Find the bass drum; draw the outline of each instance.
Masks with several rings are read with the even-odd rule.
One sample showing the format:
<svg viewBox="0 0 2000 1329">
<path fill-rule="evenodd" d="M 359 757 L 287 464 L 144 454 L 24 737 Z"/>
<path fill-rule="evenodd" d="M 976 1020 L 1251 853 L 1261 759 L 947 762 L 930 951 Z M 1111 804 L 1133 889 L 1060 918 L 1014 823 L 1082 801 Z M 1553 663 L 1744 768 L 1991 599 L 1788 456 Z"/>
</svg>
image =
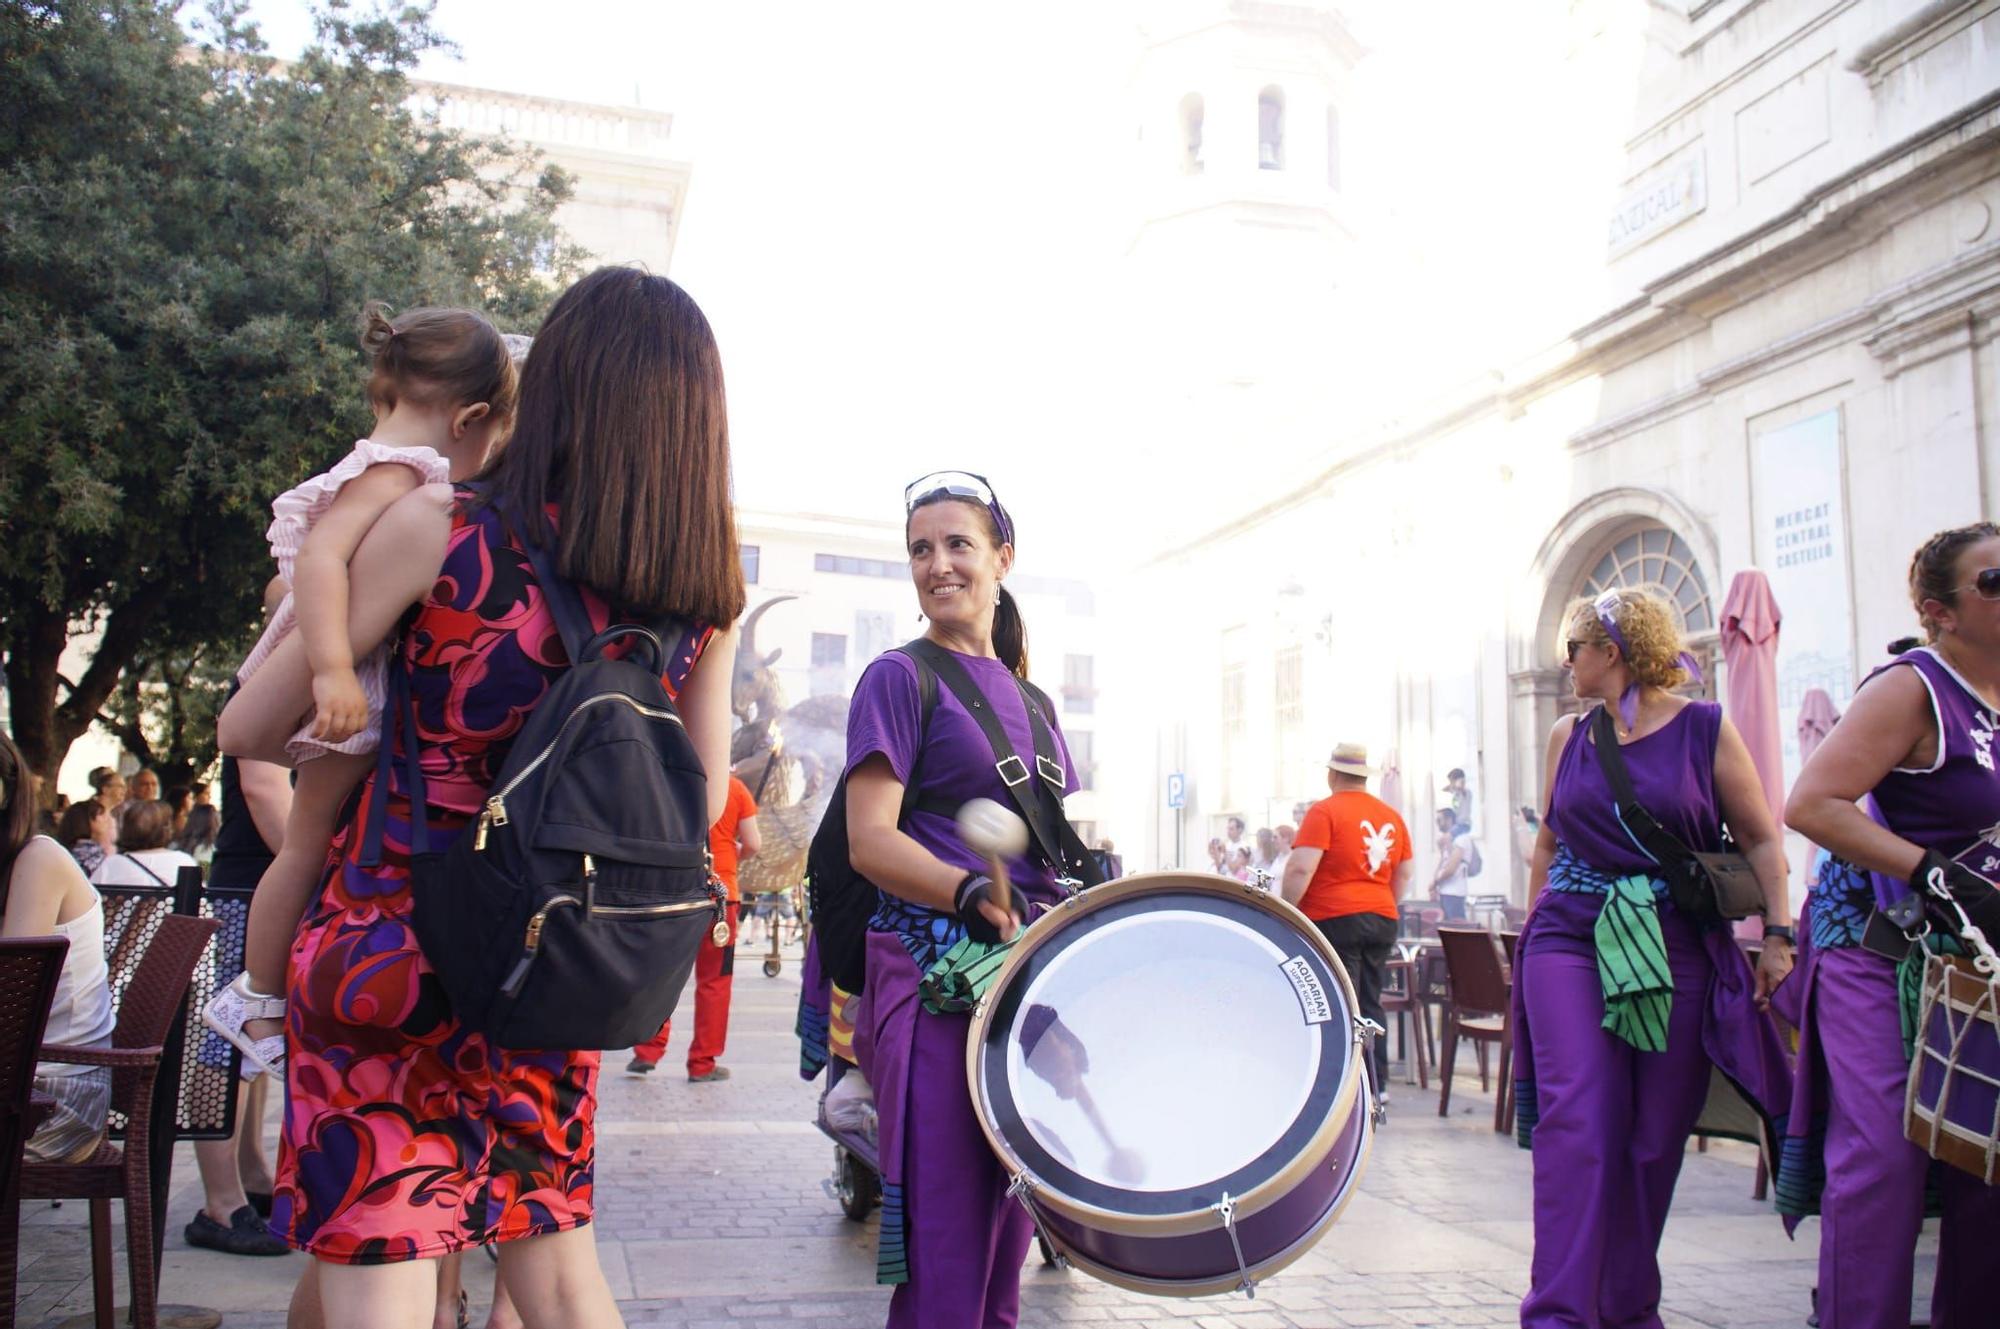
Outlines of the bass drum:
<svg viewBox="0 0 2000 1329">
<path fill-rule="evenodd" d="M 1118 1286 L 1160 1295 L 1200 1296 L 1250 1287 L 1305 1254 L 1339 1217 L 1362 1172 L 1374 1131 L 1357 1008 L 1349 978 L 1320 932 L 1297 911 L 1270 894 L 1224 877 L 1154 872 L 1091 889 L 1036 920 L 1019 941 L 974 1014 L 968 1049 L 968 1081 L 987 1137 L 1050 1245 L 1081 1269 Z"/>
</svg>

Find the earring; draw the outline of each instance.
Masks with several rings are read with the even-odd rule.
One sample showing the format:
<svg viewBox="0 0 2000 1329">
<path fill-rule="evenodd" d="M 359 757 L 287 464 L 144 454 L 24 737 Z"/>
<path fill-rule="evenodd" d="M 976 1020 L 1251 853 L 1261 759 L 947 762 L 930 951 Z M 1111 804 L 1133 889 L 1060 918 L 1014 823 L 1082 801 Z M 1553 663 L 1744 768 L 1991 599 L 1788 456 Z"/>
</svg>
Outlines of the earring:
<svg viewBox="0 0 2000 1329">
<path fill-rule="evenodd" d="M 1001 603 L 1001 592 L 999 584 L 996 583 L 993 602 L 996 607 Z"/>
</svg>

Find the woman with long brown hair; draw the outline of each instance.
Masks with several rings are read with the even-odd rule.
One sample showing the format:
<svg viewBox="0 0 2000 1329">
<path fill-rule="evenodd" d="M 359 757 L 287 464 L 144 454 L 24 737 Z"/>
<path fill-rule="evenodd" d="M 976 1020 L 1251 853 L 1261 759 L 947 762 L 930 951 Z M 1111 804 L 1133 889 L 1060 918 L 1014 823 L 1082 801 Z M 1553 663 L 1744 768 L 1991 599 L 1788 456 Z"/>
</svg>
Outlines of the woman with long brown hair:
<svg viewBox="0 0 2000 1329">
<path fill-rule="evenodd" d="M 412 755 L 423 769 L 431 846 L 469 826 L 525 719 L 569 662 L 526 548 L 551 544 L 554 568 L 578 587 L 595 626 L 675 615 L 697 625 L 668 647 L 665 680 L 706 769 L 711 818 L 726 799 L 731 637 L 745 598 L 728 495 L 728 444 L 719 353 L 702 312 L 676 284 L 630 268 L 601 268 L 565 292 L 538 333 L 523 371 L 517 431 L 504 454 L 472 485 L 418 489 L 384 514 L 353 557 L 350 629 L 358 650 L 381 640 L 414 607 L 391 668 L 406 670 L 419 733 L 397 729 L 379 866 L 364 865 L 370 785 L 335 838 L 318 898 L 301 922 L 288 981 L 287 1112 L 272 1227 L 316 1260 L 293 1303 L 303 1321 L 316 1305 L 333 1329 L 430 1324 L 439 1256 L 498 1241 L 502 1280 L 528 1325 L 599 1329 L 621 1323 L 590 1238 L 598 1053 L 504 1050 L 456 1024 L 410 926 L 408 831 L 412 816 L 401 760 Z M 310 669 L 294 637 L 275 651 L 257 677 L 283 679 L 300 715 L 311 705 Z M 290 723 L 234 726 L 224 713 L 225 750 L 280 761 Z"/>
<path fill-rule="evenodd" d="M 38 813 L 32 776 L 17 747 L 0 733 L 0 937 L 61 935 L 70 942 L 50 1011 L 44 1043 L 108 1047 L 114 1021 L 103 937 L 103 913 L 97 893 L 74 859 L 58 842 L 35 833 Z M 54 1110 L 26 1143 L 25 1156 L 34 1161 L 77 1162 L 93 1153 L 103 1138 L 111 1088 L 110 1068 L 41 1062 L 35 1070 L 35 1088 L 55 1101 Z"/>
</svg>

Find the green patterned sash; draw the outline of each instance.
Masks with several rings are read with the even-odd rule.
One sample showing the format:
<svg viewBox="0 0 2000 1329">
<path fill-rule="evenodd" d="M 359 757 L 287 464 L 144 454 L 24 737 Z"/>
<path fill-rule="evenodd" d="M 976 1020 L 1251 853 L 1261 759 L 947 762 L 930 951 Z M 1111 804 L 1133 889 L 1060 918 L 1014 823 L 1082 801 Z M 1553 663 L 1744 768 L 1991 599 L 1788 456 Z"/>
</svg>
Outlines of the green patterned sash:
<svg viewBox="0 0 2000 1329">
<path fill-rule="evenodd" d="M 925 1008 L 933 1014 L 953 1014 L 972 1010 L 996 978 L 1013 946 L 1013 942 L 990 944 L 979 942 L 968 936 L 960 939 L 925 972 L 919 983 Z"/>
<path fill-rule="evenodd" d="M 1636 874 L 1616 879 L 1610 885 L 1593 931 L 1605 1011 L 1601 1026 L 1639 1051 L 1658 1052 L 1665 1050 L 1673 995 L 1673 981 L 1650 879 Z"/>
</svg>

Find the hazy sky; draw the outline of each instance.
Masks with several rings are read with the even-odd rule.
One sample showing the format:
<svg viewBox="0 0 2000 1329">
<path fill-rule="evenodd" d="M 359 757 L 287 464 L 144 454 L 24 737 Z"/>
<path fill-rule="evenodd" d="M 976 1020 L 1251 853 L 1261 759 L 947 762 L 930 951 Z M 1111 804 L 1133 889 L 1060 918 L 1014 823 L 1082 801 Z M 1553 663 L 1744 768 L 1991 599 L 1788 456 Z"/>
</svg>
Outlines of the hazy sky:
<svg viewBox="0 0 2000 1329">
<path fill-rule="evenodd" d="M 728 376 L 738 498 L 745 506 L 897 517 L 901 485 L 923 470 L 957 464 L 991 475 L 1020 520 L 1024 569 L 1101 574 L 1142 556 L 1099 500 L 1147 461 L 1120 366 L 1119 262 L 1134 229 L 1127 193 L 1137 112 L 1127 90 L 1137 51 L 1134 5 L 1117 0 L 992 4 L 574 0 L 558 6 L 519 0 L 440 0 L 437 24 L 461 45 L 462 59 L 433 59 L 421 72 L 440 80 L 673 111 L 675 152 L 694 169 L 671 275 L 700 301 L 718 331 Z M 1446 347 L 1496 341 L 1494 327 L 1535 340 L 1496 311 L 1522 307 L 1496 289 L 1534 266 L 1517 247 L 1500 266 L 1478 256 L 1525 220 L 1520 123 L 1541 113 L 1513 55 L 1558 40 L 1563 7 L 1359 0 L 1346 13 L 1369 51 L 1348 113 L 1345 181 L 1359 226 L 1386 237 L 1420 280 L 1413 303 L 1491 277 L 1486 299 L 1460 299 L 1427 348 L 1444 387 L 1461 374 Z M 1177 522 L 1188 530 L 1233 516 L 1295 473 L 1250 450 L 1186 470 Z M 303 0 L 263 0 L 254 10 L 275 53 L 290 54 L 310 33 Z M 1597 208 L 1569 209 L 1549 207 L 1597 236 Z M 1563 225 L 1525 228 L 1556 251 L 1566 242 Z"/>
</svg>

